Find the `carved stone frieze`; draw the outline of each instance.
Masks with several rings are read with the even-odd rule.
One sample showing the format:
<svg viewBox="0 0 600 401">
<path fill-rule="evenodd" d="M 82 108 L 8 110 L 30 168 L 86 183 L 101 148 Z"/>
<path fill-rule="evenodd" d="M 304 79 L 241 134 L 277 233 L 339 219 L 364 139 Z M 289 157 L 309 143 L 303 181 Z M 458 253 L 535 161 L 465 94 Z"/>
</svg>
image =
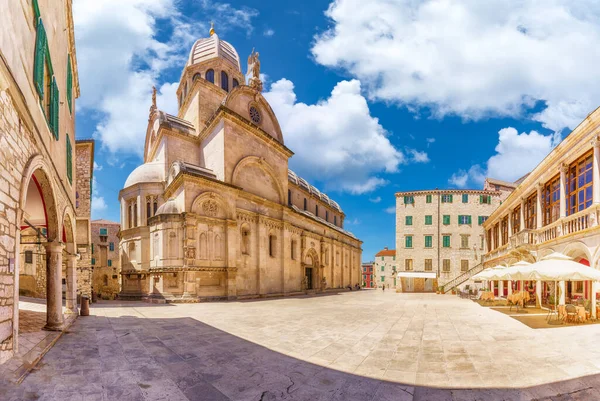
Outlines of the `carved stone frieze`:
<svg viewBox="0 0 600 401">
<path fill-rule="evenodd" d="M 257 222 L 258 218 L 255 214 L 244 212 L 237 211 L 237 220 L 238 222 L 255 223 Z"/>
</svg>

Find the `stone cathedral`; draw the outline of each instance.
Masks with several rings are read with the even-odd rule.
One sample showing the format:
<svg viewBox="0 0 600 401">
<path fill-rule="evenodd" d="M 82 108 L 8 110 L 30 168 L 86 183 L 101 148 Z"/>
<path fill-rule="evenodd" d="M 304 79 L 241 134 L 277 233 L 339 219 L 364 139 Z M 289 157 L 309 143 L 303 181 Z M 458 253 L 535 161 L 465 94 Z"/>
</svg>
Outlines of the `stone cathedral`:
<svg viewBox="0 0 600 401">
<path fill-rule="evenodd" d="M 120 251 L 122 271 L 121 298 L 141 298 L 169 302 L 211 299 L 231 299 L 295 294 L 347 287 L 361 282 L 361 241 L 344 229 L 344 213 L 338 204 L 288 168 L 288 160 L 294 153 L 285 146 L 283 134 L 273 111 L 261 92 L 259 55 L 253 51 L 248 60 L 248 83 L 234 46 L 223 40 L 211 29 L 210 36 L 194 42 L 177 90 L 179 108 L 177 117 L 156 108 L 156 93 L 154 89 L 144 148 L 144 163 L 130 174 L 119 194 L 121 210 Z"/>
</svg>

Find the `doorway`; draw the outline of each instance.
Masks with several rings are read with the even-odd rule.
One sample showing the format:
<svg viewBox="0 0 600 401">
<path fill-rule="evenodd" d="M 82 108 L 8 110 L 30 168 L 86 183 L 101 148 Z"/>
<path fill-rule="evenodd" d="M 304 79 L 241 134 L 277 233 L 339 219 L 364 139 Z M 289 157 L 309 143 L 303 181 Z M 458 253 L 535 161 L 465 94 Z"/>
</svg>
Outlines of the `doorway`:
<svg viewBox="0 0 600 401">
<path fill-rule="evenodd" d="M 306 267 L 305 270 L 306 289 L 308 290 L 312 290 L 313 288 L 313 268 Z"/>
</svg>

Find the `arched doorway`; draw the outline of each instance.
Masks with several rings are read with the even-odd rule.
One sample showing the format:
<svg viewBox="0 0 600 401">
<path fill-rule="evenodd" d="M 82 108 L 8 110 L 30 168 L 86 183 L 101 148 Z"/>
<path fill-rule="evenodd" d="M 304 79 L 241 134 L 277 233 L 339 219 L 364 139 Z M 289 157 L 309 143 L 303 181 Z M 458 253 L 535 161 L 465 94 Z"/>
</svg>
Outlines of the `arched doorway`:
<svg viewBox="0 0 600 401">
<path fill-rule="evenodd" d="M 307 253 L 304 260 L 303 267 L 304 271 L 303 278 L 303 290 L 312 290 L 317 289 L 319 285 L 318 280 L 318 269 L 319 265 L 318 260 L 318 256 L 315 251 L 311 249 Z"/>
</svg>

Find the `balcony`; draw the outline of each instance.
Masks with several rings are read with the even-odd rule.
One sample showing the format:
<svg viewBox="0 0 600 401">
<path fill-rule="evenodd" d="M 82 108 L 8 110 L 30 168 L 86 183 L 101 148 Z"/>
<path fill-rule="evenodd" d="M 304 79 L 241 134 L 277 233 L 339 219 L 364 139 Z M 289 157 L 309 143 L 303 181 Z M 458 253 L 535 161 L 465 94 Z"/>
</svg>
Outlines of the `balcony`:
<svg viewBox="0 0 600 401">
<path fill-rule="evenodd" d="M 584 210 L 569 216 L 561 218 L 550 224 L 538 229 L 525 229 L 514 234 L 509 238 L 509 242 L 487 253 L 482 260 L 486 261 L 491 260 L 501 257 L 513 250 L 533 250 L 542 245 L 548 242 L 558 240 L 564 237 L 576 234 L 595 228 L 600 228 L 598 224 L 600 216 L 600 205 L 594 205 Z"/>
</svg>

